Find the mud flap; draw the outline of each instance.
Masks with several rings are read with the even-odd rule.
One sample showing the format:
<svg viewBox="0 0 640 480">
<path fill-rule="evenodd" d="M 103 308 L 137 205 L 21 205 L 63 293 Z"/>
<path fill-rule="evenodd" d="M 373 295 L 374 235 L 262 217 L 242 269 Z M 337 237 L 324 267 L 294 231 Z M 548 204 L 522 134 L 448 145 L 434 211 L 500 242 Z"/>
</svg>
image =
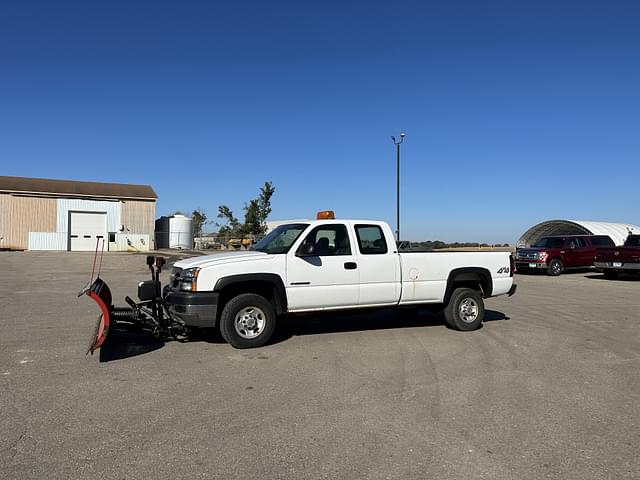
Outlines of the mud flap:
<svg viewBox="0 0 640 480">
<path fill-rule="evenodd" d="M 82 290 L 79 295 L 85 294 L 95 301 L 98 305 L 101 311 L 97 321 L 93 335 L 90 339 L 90 343 L 87 352 L 93 354 L 95 350 L 101 347 L 108 336 L 111 325 L 112 296 L 109 287 L 103 280 L 98 277 L 93 283 Z"/>
</svg>

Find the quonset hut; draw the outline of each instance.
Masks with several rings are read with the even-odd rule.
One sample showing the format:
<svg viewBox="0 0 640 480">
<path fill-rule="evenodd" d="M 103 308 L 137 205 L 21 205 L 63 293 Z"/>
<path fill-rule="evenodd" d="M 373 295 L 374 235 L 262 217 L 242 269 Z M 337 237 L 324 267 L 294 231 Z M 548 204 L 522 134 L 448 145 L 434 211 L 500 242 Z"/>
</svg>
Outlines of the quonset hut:
<svg viewBox="0 0 640 480">
<path fill-rule="evenodd" d="M 530 246 L 534 244 L 543 237 L 548 236 L 571 235 L 607 235 L 613 240 L 616 245 L 622 245 L 630 232 L 640 234 L 640 227 L 632 224 L 612 223 L 602 222 L 571 220 L 548 220 L 540 223 L 531 227 L 522 235 L 518 241 L 517 246 L 522 247 Z"/>
</svg>

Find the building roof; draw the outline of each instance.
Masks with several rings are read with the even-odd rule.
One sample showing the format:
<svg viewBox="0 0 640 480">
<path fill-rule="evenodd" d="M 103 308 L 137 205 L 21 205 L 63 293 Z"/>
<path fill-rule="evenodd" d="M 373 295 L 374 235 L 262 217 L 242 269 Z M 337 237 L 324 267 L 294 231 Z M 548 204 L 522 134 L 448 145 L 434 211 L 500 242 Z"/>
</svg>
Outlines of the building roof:
<svg viewBox="0 0 640 480">
<path fill-rule="evenodd" d="M 640 234 L 640 227 L 632 224 L 602 222 L 573 220 L 550 220 L 535 225 L 528 229 L 521 237 L 518 242 L 518 246 L 529 246 L 535 243 L 541 238 L 547 236 L 570 235 L 606 235 L 610 237 L 616 245 L 622 245 L 630 232 Z"/>
<path fill-rule="evenodd" d="M 138 185 L 62 180 L 4 176 L 0 176 L 0 193 L 25 194 L 43 196 L 84 197 L 95 198 L 126 199 L 135 199 L 154 200 L 158 197 L 150 185 Z"/>
</svg>

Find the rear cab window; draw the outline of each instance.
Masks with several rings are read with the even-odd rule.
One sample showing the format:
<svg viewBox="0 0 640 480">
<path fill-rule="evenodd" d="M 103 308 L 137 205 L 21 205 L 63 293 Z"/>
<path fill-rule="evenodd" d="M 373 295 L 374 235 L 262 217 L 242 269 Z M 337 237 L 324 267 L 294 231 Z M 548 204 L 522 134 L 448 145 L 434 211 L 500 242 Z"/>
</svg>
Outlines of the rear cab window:
<svg viewBox="0 0 640 480">
<path fill-rule="evenodd" d="M 612 247 L 615 246 L 615 245 L 613 241 L 610 237 L 592 237 L 591 240 L 592 245 L 597 247 L 602 246 Z"/>
<path fill-rule="evenodd" d="M 377 225 L 370 225 L 360 224 L 354 226 L 360 253 L 365 255 L 374 254 L 386 254 L 388 251 L 388 247 L 381 227 Z"/>
</svg>

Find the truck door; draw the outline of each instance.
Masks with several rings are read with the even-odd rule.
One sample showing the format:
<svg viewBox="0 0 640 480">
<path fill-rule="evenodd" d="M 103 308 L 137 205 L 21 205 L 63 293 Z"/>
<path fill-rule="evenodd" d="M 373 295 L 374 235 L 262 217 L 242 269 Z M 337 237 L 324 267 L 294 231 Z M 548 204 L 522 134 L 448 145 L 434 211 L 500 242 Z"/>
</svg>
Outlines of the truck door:
<svg viewBox="0 0 640 480">
<path fill-rule="evenodd" d="M 286 289 L 289 311 L 327 308 L 351 307 L 358 305 L 359 289 L 359 268 L 358 259 L 352 247 L 353 243 L 345 224 L 333 223 L 316 227 L 306 236 L 298 249 L 290 251 L 287 255 Z M 313 245 L 313 253 L 306 256 L 301 256 L 305 245 Z"/>
<path fill-rule="evenodd" d="M 581 265 L 580 260 L 579 244 L 577 238 L 567 238 L 563 249 L 561 253 L 563 257 L 563 262 L 565 267 L 573 267 Z"/>
<path fill-rule="evenodd" d="M 359 264 L 360 270 L 360 297 L 359 302 L 361 306 L 395 304 L 399 301 L 401 288 L 400 279 L 400 260 L 394 245 L 388 245 L 381 227 L 377 225 L 355 224 L 354 228 L 356 236 L 359 256 L 361 260 Z"/>
<path fill-rule="evenodd" d="M 594 260 L 595 256 L 595 249 L 586 238 L 576 238 L 578 245 L 576 250 L 576 254 L 578 258 L 579 266 L 589 266 L 593 265 Z"/>
</svg>

